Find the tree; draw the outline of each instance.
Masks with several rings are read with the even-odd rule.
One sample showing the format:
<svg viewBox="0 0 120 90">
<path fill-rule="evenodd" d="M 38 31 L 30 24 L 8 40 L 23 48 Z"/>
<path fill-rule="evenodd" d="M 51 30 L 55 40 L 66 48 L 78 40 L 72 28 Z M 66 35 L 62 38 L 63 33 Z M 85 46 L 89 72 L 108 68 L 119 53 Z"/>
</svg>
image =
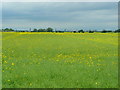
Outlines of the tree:
<svg viewBox="0 0 120 90">
<path fill-rule="evenodd" d="M 89 33 L 94 33 L 94 31 L 89 30 Z"/>
<path fill-rule="evenodd" d="M 38 32 L 46 32 L 46 29 L 39 29 Z"/>
<path fill-rule="evenodd" d="M 72 31 L 75 33 L 76 33 L 76 31 Z"/>
<path fill-rule="evenodd" d="M 84 33 L 85 32 L 81 29 L 82 30 L 78 30 L 79 34 L 80 32 Z"/>
<path fill-rule="evenodd" d="M 48 32 L 53 32 L 53 29 L 49 27 L 45 30 Z"/>
<path fill-rule="evenodd" d="M 35 29 L 34 28 L 33 32 L 37 32 L 39 30 Z"/>
<path fill-rule="evenodd" d="M 104 30 L 100 32 L 105 33 L 108 31 Z"/>
<path fill-rule="evenodd" d="M 14 31 L 11 27 L 9 30 L 10 31 Z"/>
<path fill-rule="evenodd" d="M 119 34 L 120 30 L 120 29 L 116 30 L 115 31 L 116 34 L 118 32 Z"/>
<path fill-rule="evenodd" d="M 4 29 L 2 30 L 4 31 L 8 31 L 6 32 L 14 31 L 12 28 L 8 29 L 10 28 L 6 28 Z"/>
</svg>

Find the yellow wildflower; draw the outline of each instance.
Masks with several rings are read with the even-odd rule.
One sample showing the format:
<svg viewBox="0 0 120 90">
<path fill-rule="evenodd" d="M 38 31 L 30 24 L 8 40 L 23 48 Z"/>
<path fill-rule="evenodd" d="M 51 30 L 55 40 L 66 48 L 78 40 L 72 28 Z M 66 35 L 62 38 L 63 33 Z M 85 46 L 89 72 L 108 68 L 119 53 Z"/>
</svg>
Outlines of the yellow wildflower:
<svg viewBox="0 0 120 90">
<path fill-rule="evenodd" d="M 3 61 L 6 63 L 7 63 L 7 61 Z"/>
<path fill-rule="evenodd" d="M 13 62 L 12 65 L 15 65 Z"/>
<path fill-rule="evenodd" d="M 30 83 L 30 87 L 32 84 L 33 83 Z"/>
<path fill-rule="evenodd" d="M 88 57 L 91 59 L 93 57 Z"/>
</svg>

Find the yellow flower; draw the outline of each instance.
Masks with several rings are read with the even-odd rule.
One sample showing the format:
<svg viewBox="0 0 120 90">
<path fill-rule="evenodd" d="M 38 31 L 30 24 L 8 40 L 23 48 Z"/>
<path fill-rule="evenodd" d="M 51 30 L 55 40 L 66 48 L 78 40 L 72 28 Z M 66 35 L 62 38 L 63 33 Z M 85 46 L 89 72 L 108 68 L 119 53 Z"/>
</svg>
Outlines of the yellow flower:
<svg viewBox="0 0 120 90">
<path fill-rule="evenodd" d="M 30 83 L 30 87 L 32 84 L 33 83 Z"/>
<path fill-rule="evenodd" d="M 91 59 L 93 57 L 88 57 Z"/>
<path fill-rule="evenodd" d="M 13 62 L 12 65 L 15 65 Z"/>
<path fill-rule="evenodd" d="M 6 63 L 7 63 L 7 61 L 3 61 Z"/>
<path fill-rule="evenodd" d="M 8 82 L 10 81 L 9 79 Z"/>
</svg>

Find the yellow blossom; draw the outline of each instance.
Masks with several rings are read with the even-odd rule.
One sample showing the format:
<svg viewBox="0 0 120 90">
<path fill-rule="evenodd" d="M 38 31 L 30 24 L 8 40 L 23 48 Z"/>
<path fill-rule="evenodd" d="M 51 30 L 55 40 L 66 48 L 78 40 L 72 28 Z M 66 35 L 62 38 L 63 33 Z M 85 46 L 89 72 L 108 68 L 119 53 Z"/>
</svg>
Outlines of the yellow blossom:
<svg viewBox="0 0 120 90">
<path fill-rule="evenodd" d="M 13 62 L 12 65 L 15 65 Z"/>
<path fill-rule="evenodd" d="M 30 83 L 30 87 L 32 84 L 33 83 Z"/>
</svg>

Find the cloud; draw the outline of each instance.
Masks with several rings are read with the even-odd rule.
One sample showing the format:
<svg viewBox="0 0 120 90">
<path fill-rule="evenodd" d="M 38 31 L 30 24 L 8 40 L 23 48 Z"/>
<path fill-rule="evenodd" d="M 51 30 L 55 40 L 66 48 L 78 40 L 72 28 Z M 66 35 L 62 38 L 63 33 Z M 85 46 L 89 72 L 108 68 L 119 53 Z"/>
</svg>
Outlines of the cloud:
<svg viewBox="0 0 120 90">
<path fill-rule="evenodd" d="M 78 2 L 80 3 L 72 2 L 49 2 L 31 3 L 25 2 L 17 3 L 19 2 L 16 2 L 12 3 L 3 3 L 3 26 L 5 27 L 22 28 L 26 28 L 33 27 L 31 28 L 38 27 L 51 27 L 61 29 L 66 28 L 71 29 L 78 29 L 82 28 L 89 29 L 104 29 L 102 28 L 107 29 L 105 28 L 116 29 L 117 27 L 117 22 L 118 12 L 117 7 L 118 9 L 117 3 L 113 2 Z"/>
</svg>

